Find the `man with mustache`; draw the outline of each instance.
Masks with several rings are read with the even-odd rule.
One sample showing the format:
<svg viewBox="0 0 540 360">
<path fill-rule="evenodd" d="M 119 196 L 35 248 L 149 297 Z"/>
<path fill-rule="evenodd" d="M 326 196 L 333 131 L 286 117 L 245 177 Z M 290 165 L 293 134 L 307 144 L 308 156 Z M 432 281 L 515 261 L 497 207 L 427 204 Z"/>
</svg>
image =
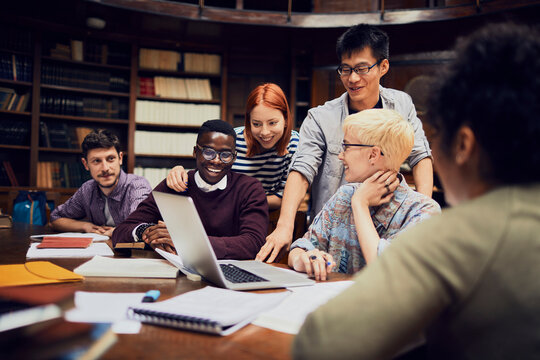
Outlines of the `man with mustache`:
<svg viewBox="0 0 540 360">
<path fill-rule="evenodd" d="M 81 160 L 86 170 L 90 172 L 92 179 L 84 183 L 67 202 L 57 207 L 51 214 L 51 226 L 58 231 L 80 232 L 95 233 L 111 236 L 115 227 L 126 219 L 131 212 L 135 210 L 139 203 L 145 199 L 151 191 L 151 187 L 148 181 L 143 177 L 131 174 L 127 174 L 121 169 L 123 154 L 120 150 L 120 143 L 117 136 L 105 129 L 92 132 L 86 136 L 82 143 L 83 156 Z"/>
</svg>

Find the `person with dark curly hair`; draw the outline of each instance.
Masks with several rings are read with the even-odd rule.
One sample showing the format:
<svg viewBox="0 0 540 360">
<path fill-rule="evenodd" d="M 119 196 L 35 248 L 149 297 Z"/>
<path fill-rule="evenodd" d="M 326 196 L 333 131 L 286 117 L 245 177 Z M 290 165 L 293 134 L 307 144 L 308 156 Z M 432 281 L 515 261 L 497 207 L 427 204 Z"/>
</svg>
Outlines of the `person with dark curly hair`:
<svg viewBox="0 0 540 360">
<path fill-rule="evenodd" d="M 432 145 L 434 162 L 444 189 L 446 200 L 452 207 L 402 233 L 377 261 L 359 273 L 351 287 L 309 315 L 293 344 L 294 359 L 326 359 L 330 358 L 381 359 L 394 357 L 415 338 L 424 335 L 426 356 L 431 359 L 540 359 L 540 288 L 538 278 L 540 271 L 540 156 L 537 143 L 540 136 L 540 34 L 533 28 L 509 24 L 493 24 L 478 31 L 457 45 L 457 57 L 440 78 L 431 102 L 429 120 L 436 132 Z"/>
</svg>

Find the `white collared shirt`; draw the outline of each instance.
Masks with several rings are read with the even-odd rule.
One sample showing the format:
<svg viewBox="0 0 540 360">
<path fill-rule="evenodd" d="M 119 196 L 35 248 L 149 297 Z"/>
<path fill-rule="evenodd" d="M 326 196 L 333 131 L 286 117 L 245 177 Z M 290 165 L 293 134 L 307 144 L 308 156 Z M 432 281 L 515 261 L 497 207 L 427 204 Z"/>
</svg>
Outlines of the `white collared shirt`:
<svg viewBox="0 0 540 360">
<path fill-rule="evenodd" d="M 213 185 L 209 184 L 203 180 L 199 173 L 199 171 L 197 171 L 194 176 L 195 182 L 198 188 L 204 192 L 210 192 L 218 189 L 220 190 L 224 190 L 227 186 L 227 176 L 224 176 L 218 183 L 214 184 Z"/>
</svg>

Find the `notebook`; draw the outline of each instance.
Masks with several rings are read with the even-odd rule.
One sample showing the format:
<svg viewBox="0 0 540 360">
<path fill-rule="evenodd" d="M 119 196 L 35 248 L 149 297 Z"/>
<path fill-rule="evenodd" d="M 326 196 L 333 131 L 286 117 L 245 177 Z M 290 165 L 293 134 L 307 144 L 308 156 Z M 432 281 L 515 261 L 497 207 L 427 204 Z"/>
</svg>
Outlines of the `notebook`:
<svg viewBox="0 0 540 360">
<path fill-rule="evenodd" d="M 280 268 L 255 260 L 242 261 L 228 260 L 222 260 L 218 262 L 193 201 L 190 197 L 153 191 L 153 195 L 166 225 L 176 250 L 183 262 L 183 266 L 192 272 L 200 275 L 217 286 L 234 290 L 247 290 L 288 287 L 312 285 L 316 282 L 306 276 L 308 275 Z M 232 277 L 229 273 L 240 273 L 240 279 Z"/>
<path fill-rule="evenodd" d="M 163 301 L 152 303 L 142 303 L 134 305 L 128 308 L 127 317 L 142 322 L 200 332 L 222 335 L 228 335 L 248 324 L 259 314 L 278 305 L 283 299 L 289 295 L 289 291 L 266 294 L 260 294 L 234 291 L 208 286 L 202 289 L 191 291 Z"/>
</svg>

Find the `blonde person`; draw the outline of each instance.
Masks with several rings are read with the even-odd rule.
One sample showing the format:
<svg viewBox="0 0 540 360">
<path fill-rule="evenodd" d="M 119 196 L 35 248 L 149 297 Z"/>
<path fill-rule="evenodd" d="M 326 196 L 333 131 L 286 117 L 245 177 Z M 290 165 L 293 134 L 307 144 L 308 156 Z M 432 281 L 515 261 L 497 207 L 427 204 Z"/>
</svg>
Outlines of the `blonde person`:
<svg viewBox="0 0 540 360">
<path fill-rule="evenodd" d="M 237 156 L 232 168 L 233 171 L 245 174 L 256 178 L 262 183 L 270 210 L 274 210 L 280 207 L 284 188 L 287 178 L 291 160 L 296 150 L 300 135 L 293 129 L 293 122 L 286 97 L 282 90 L 277 84 L 267 83 L 258 86 L 249 94 L 246 105 L 245 126 L 235 128 L 237 136 L 236 141 Z M 167 176 L 167 186 L 179 192 L 187 190 L 187 174 L 182 166 L 175 166 Z"/>
<path fill-rule="evenodd" d="M 434 200 L 411 189 L 398 171 L 400 166 L 410 153 L 414 142 L 414 132 L 411 125 L 393 110 L 381 109 L 369 109 L 347 117 L 343 126 L 344 138 L 339 158 L 343 162 L 345 179 L 349 183 L 340 187 L 317 215 L 303 238 L 297 240 L 292 244 L 289 256 L 289 265 L 297 271 L 306 272 L 319 280 L 325 280 L 329 271 L 333 270 L 339 272 L 352 274 L 374 260 L 392 241 L 403 230 L 429 217 L 440 213 L 440 207 Z"/>
</svg>

